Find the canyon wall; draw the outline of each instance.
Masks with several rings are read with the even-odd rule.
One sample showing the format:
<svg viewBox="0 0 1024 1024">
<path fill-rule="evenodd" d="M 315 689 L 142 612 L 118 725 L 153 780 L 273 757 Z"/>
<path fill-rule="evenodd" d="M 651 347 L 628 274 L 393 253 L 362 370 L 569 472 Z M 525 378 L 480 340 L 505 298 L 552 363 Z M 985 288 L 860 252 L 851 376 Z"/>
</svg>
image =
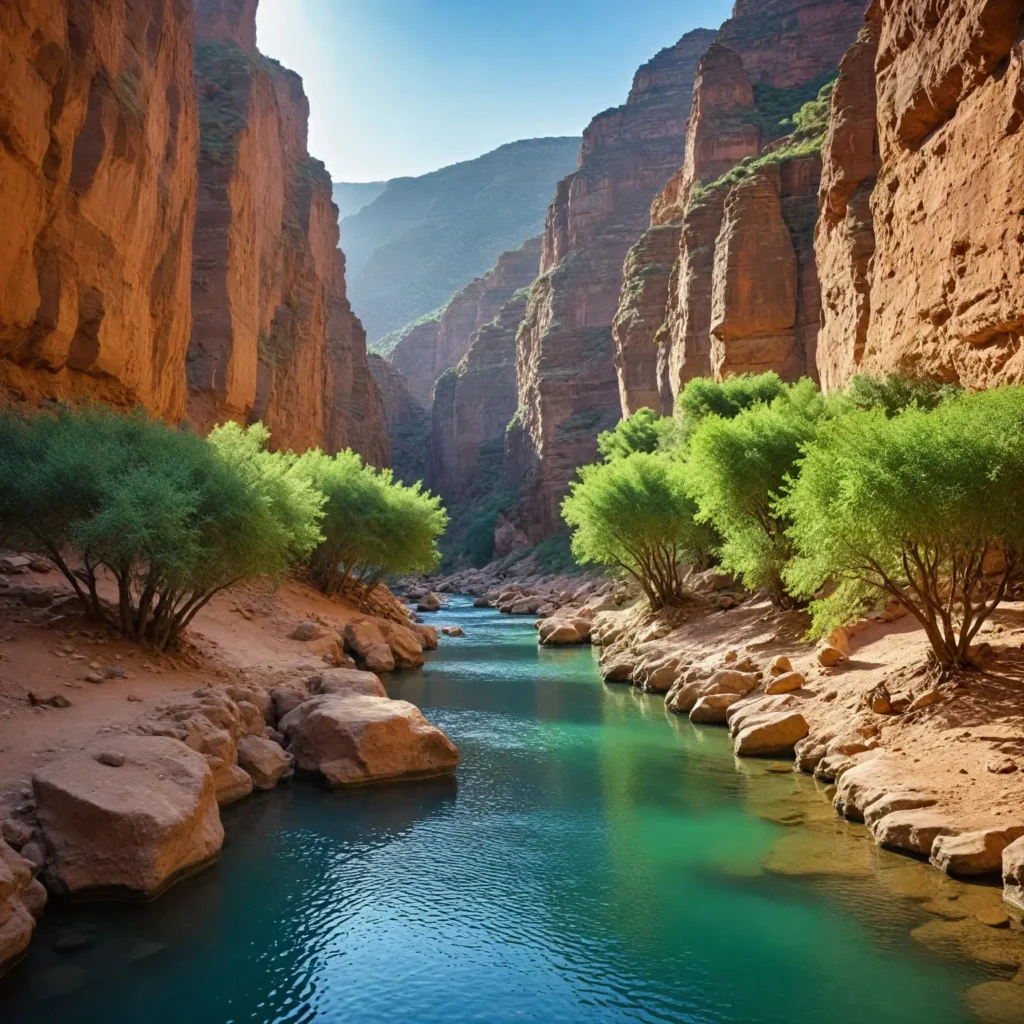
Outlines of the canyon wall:
<svg viewBox="0 0 1024 1024">
<path fill-rule="evenodd" d="M 368 357 L 369 368 L 381 396 L 391 453 L 391 465 L 397 478 L 409 484 L 422 480 L 426 472 L 427 449 L 431 424 L 430 414 L 412 394 L 404 375 L 381 356 L 371 352 Z"/>
<path fill-rule="evenodd" d="M 196 197 L 196 97 L 193 79 L 193 18 L 191 4 L 165 0 L 4 0 L 0 14 L 0 396 L 33 405 L 49 400 L 98 400 L 124 408 L 139 403 L 173 421 L 184 416 L 186 400 L 184 361 L 190 330 L 189 282 Z"/>
<path fill-rule="evenodd" d="M 433 401 L 434 384 L 442 374 L 457 364 L 468 351 L 475 331 L 493 319 L 516 292 L 530 285 L 537 276 L 540 259 L 541 240 L 538 236 L 525 242 L 518 248 L 501 254 L 493 268 L 486 274 L 473 280 L 453 297 L 435 316 L 413 323 L 395 336 L 394 346 L 387 354 L 387 358 L 406 378 L 411 393 L 424 408 L 429 409 Z"/>
<path fill-rule="evenodd" d="M 821 218 L 816 243 L 824 300 L 818 360 L 824 386 L 841 387 L 854 372 L 902 372 L 958 381 L 971 389 L 1024 380 L 1024 133 L 1024 11 L 1015 0 L 951 0 L 942 6 L 922 0 L 874 0 L 864 32 L 845 58 L 833 100 L 830 128 L 825 147 Z"/>
<path fill-rule="evenodd" d="M 560 182 L 546 220 L 540 276 L 531 290 L 517 354 L 517 388 L 521 426 L 511 435 L 507 469 L 522 491 L 522 500 L 515 516 L 529 540 L 538 541 L 560 527 L 558 505 L 578 465 L 591 461 L 596 450 L 596 434 L 618 420 L 620 404 L 613 352 L 612 327 L 627 252 L 648 224 L 651 200 L 682 162 L 696 64 L 715 36 L 710 30 L 695 30 L 639 70 L 626 103 L 596 116 L 584 133 L 578 170 Z"/>
<path fill-rule="evenodd" d="M 630 253 L 614 329 L 621 409 L 627 415 L 646 405 L 667 413 L 680 389 L 693 377 L 775 370 L 788 379 L 816 372 L 816 349 L 821 300 L 813 247 L 821 166 L 819 152 L 828 117 L 827 90 L 843 54 L 863 24 L 865 0 L 739 0 L 697 69 L 684 163 L 651 206 L 651 226 Z M 802 109 L 800 124 L 787 120 Z"/>
<path fill-rule="evenodd" d="M 353 447 L 373 463 L 387 463 L 388 453 L 383 406 L 365 360 L 365 336 L 345 296 L 344 263 L 338 251 L 339 227 L 329 174 L 307 151 L 308 103 L 299 76 L 260 54 L 255 45 L 255 0 L 197 0 L 196 77 L 199 101 L 199 205 L 195 231 L 192 282 L 193 325 L 187 360 L 189 421 L 200 431 L 227 419 L 242 422 L 264 420 L 277 448 Z"/>
</svg>

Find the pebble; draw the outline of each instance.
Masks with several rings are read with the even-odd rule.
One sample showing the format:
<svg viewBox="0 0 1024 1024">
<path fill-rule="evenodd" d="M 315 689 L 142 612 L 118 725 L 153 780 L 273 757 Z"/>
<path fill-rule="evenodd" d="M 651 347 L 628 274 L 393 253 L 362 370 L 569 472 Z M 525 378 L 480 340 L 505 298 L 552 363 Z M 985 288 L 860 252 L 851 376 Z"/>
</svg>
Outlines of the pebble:
<svg viewBox="0 0 1024 1024">
<path fill-rule="evenodd" d="M 130 702 L 142 702 L 142 698 L 134 694 L 129 694 L 126 699 Z"/>
<path fill-rule="evenodd" d="M 122 767 L 125 763 L 126 759 L 124 754 L 116 751 L 102 751 L 95 755 L 95 760 L 101 764 L 112 767 Z"/>
<path fill-rule="evenodd" d="M 99 684 L 103 682 L 103 678 L 97 671 L 90 671 L 85 674 L 84 679 L 87 682 L 94 684 Z"/>
<path fill-rule="evenodd" d="M 121 679 L 125 678 L 125 673 L 124 669 L 118 666 L 108 666 L 103 673 L 106 679 Z"/>
</svg>

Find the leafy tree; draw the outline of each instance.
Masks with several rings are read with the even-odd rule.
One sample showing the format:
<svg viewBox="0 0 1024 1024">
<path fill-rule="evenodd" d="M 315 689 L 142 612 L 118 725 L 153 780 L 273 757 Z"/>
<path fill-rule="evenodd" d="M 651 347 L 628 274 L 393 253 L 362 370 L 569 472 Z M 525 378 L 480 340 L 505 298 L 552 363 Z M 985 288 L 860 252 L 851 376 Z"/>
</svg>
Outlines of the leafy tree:
<svg viewBox="0 0 1024 1024">
<path fill-rule="evenodd" d="M 614 430 L 600 433 L 598 437 L 598 448 L 605 461 L 630 455 L 637 452 L 652 453 L 658 448 L 659 438 L 658 422 L 661 418 L 649 408 L 642 408 L 631 416 L 620 421 Z"/>
<path fill-rule="evenodd" d="M 562 506 L 562 516 L 573 531 L 572 552 L 579 563 L 595 563 L 619 567 L 637 579 L 655 610 L 667 604 L 677 604 L 685 598 L 681 564 L 704 562 L 712 543 L 711 530 L 695 521 L 696 506 L 689 496 L 685 466 L 664 455 L 640 452 L 582 468 Z"/>
<path fill-rule="evenodd" d="M 795 591 L 810 597 L 828 580 L 840 584 L 832 597 L 812 604 L 815 631 L 820 634 L 885 595 L 902 602 L 925 629 L 941 674 L 965 668 L 971 663 L 971 646 L 980 628 L 1003 599 L 1024 552 L 1024 388 L 1005 388 L 944 402 L 931 412 L 913 407 L 889 419 L 883 409 L 851 414 L 824 425 L 809 445 L 791 493 L 778 503 L 779 514 L 793 522 L 788 535 L 798 554 L 785 576 Z"/>
<path fill-rule="evenodd" d="M 749 590 L 766 589 L 775 605 L 788 608 L 792 603 L 783 581 L 783 571 L 792 553 L 792 542 L 786 532 L 790 522 L 775 504 L 801 455 L 802 446 L 813 438 L 820 419 L 828 413 L 832 404 L 819 393 L 811 380 L 805 379 L 796 384 L 786 386 L 770 404 L 755 404 L 727 419 L 715 412 L 705 415 L 691 439 L 687 462 L 691 492 L 696 501 L 701 521 L 712 525 L 723 540 L 718 551 L 723 567 L 739 575 Z M 766 393 L 775 387 L 771 381 L 764 381 Z"/>
<path fill-rule="evenodd" d="M 959 396 L 964 392 L 958 385 L 902 375 L 894 374 L 881 378 L 866 374 L 856 374 L 851 381 L 847 393 L 854 406 L 863 409 L 880 408 L 890 417 L 912 406 L 927 410 L 934 409 L 945 400 Z"/>
<path fill-rule="evenodd" d="M 713 415 L 726 419 L 733 418 L 743 411 L 756 405 L 769 403 L 785 393 L 786 386 L 774 371 L 758 375 L 743 375 L 731 377 L 720 382 L 707 378 L 696 378 L 688 382 L 677 398 L 674 418 L 676 430 L 667 435 L 663 446 L 683 451 L 697 429 L 706 418 Z"/>
<path fill-rule="evenodd" d="M 291 559 L 304 555 L 317 543 L 321 498 L 300 480 L 288 480 L 288 460 L 265 452 L 266 428 L 223 428 L 206 442 L 188 431 L 171 429 L 139 412 L 126 416 L 99 407 L 77 412 L 66 410 L 29 421 L 8 415 L 0 418 L 6 443 L 0 459 L 0 520 L 19 545 L 49 556 L 72 585 L 91 618 L 108 622 L 132 640 L 149 640 L 162 649 L 168 647 L 214 594 L 249 576 L 280 573 Z M 99 593 L 106 573 L 117 583 L 117 610 L 111 612 Z"/>
<path fill-rule="evenodd" d="M 325 496 L 322 541 L 310 557 L 314 579 L 326 593 L 335 594 L 352 584 L 371 589 L 386 574 L 433 570 L 440 560 L 437 540 L 447 527 L 447 516 L 438 498 L 424 491 L 419 483 L 409 486 L 395 480 L 391 470 L 378 471 L 363 464 L 359 456 L 350 450 L 331 457 L 316 448 L 298 458 L 293 471 Z"/>
</svg>

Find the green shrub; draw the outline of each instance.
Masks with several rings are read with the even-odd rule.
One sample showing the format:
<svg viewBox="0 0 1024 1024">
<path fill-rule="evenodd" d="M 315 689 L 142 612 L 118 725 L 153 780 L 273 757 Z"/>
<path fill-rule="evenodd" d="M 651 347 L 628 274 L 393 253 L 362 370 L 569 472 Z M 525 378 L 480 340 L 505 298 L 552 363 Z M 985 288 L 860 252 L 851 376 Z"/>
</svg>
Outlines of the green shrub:
<svg viewBox="0 0 1024 1024">
<path fill-rule="evenodd" d="M 938 382 L 927 379 L 894 374 L 881 378 L 866 374 L 858 374 L 853 377 L 847 390 L 847 394 L 855 406 L 862 409 L 880 408 L 890 417 L 912 406 L 927 410 L 934 409 L 944 401 L 962 395 L 964 390 L 955 384 Z"/>
<path fill-rule="evenodd" d="M 850 414 L 824 426 L 809 446 L 790 494 L 779 502 L 779 512 L 793 523 L 788 534 L 798 554 L 785 576 L 796 593 L 811 596 L 828 580 L 840 583 L 833 596 L 812 604 L 815 631 L 821 634 L 885 595 L 902 602 L 923 626 L 942 673 L 970 665 L 972 641 L 1002 599 L 1024 551 L 1024 388 L 1006 388 L 946 401 L 930 412 L 914 407 L 889 419 L 884 409 Z"/>
<path fill-rule="evenodd" d="M 813 438 L 819 422 L 833 404 L 823 397 L 810 379 L 782 387 L 782 392 L 769 404 L 755 404 L 728 419 L 716 413 L 704 416 L 691 438 L 687 462 L 691 491 L 699 510 L 700 520 L 713 526 L 722 539 L 719 553 L 723 567 L 741 577 L 748 590 L 766 589 L 775 605 L 786 608 L 792 604 L 783 581 L 783 572 L 792 552 L 792 543 L 786 532 L 790 522 L 775 504 L 801 455 L 802 446 Z"/>
<path fill-rule="evenodd" d="M 72 585 L 91 618 L 108 622 L 132 640 L 149 640 L 162 650 L 174 642 L 193 617 L 216 593 L 248 576 L 281 573 L 291 560 L 306 555 L 318 541 L 322 499 L 311 488 L 289 475 L 290 459 L 264 450 L 269 434 L 260 424 L 245 431 L 234 425 L 215 431 L 208 443 L 188 431 L 172 429 L 139 413 L 126 416 L 99 407 L 77 412 L 65 410 L 31 420 L 0 416 L 4 445 L 0 457 L 0 521 L 13 543 L 50 557 Z M 105 571 L 117 582 L 117 611 L 112 614 L 98 592 Z"/>
<path fill-rule="evenodd" d="M 671 422 L 663 421 L 661 425 L 661 448 L 683 455 L 690 439 L 703 420 L 712 415 L 730 419 L 754 405 L 769 403 L 784 393 L 787 387 L 775 372 L 767 372 L 759 375 L 743 375 L 731 377 L 719 382 L 709 378 L 696 378 L 688 382 L 677 397 L 674 417 Z"/>
<path fill-rule="evenodd" d="M 436 542 L 447 526 L 447 516 L 438 498 L 423 490 L 421 484 L 406 485 L 395 480 L 391 470 L 379 471 L 363 464 L 359 456 L 349 450 L 332 457 L 316 449 L 299 456 L 293 472 L 325 496 L 322 541 L 310 557 L 313 577 L 325 593 L 336 594 L 351 583 L 369 589 L 390 573 L 428 572 L 436 568 L 440 558 Z"/>
<path fill-rule="evenodd" d="M 657 449 L 659 440 L 658 423 L 660 417 L 649 408 L 642 408 L 628 418 L 621 420 L 613 430 L 600 433 L 598 437 L 598 450 L 606 461 L 639 452 L 652 453 Z"/>
<path fill-rule="evenodd" d="M 639 453 L 579 469 L 580 480 L 573 483 L 561 507 L 564 520 L 573 529 L 572 552 L 578 562 L 617 566 L 637 579 L 654 609 L 685 599 L 681 564 L 703 562 L 713 541 L 709 529 L 695 521 L 696 506 L 689 496 L 685 466 L 661 454 Z"/>
</svg>

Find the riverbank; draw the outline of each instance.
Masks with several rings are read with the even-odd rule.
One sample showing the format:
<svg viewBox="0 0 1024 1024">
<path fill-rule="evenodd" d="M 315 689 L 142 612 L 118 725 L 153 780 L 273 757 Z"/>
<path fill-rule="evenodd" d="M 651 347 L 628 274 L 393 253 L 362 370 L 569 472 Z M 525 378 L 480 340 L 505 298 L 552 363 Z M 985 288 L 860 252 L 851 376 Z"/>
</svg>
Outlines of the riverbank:
<svg viewBox="0 0 1024 1024">
<path fill-rule="evenodd" d="M 300 582 L 245 584 L 219 595 L 197 616 L 179 650 L 169 655 L 123 640 L 112 630 L 84 619 L 65 579 L 46 565 L 8 552 L 0 563 L 0 671 L 0 971 L 24 952 L 49 892 L 80 897 L 103 891 L 147 899 L 216 858 L 224 838 L 218 809 L 289 779 L 297 768 L 336 786 L 452 772 L 459 757 L 453 745 L 409 703 L 390 700 L 378 674 L 423 664 L 423 651 L 437 646 L 436 630 L 411 622 L 407 608 L 381 587 L 361 606 L 327 598 Z"/>
</svg>

